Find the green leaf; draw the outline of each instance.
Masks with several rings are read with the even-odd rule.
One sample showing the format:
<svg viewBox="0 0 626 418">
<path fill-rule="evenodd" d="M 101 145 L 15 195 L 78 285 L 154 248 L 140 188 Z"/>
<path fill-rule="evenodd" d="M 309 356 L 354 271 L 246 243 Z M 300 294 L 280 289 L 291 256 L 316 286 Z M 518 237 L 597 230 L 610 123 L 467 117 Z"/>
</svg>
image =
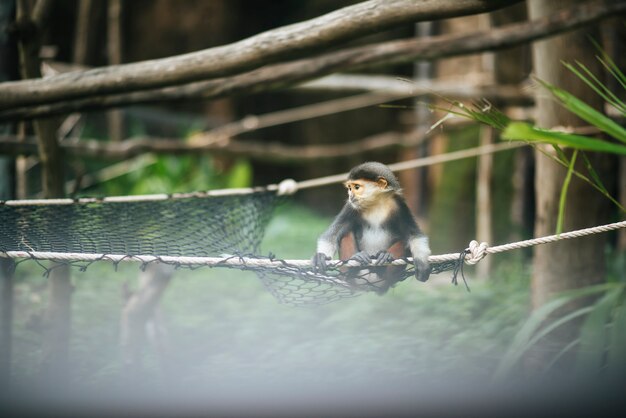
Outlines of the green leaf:
<svg viewBox="0 0 626 418">
<path fill-rule="evenodd" d="M 592 181 L 603 194 L 609 194 L 608 190 L 607 190 L 599 176 L 589 160 L 585 153 L 582 154 L 582 155 L 587 169 Z"/>
<path fill-rule="evenodd" d="M 564 346 L 546 365 L 543 369 L 544 374 L 551 370 L 554 365 L 567 353 L 580 343 L 580 339 L 576 339 Z"/>
<path fill-rule="evenodd" d="M 609 375 L 610 375 L 626 380 L 626 306 L 626 302 L 622 301 L 622 304 L 616 308 L 614 315 L 614 319 L 610 334 L 608 358 L 607 366 Z"/>
<path fill-rule="evenodd" d="M 592 125 L 598 128 L 612 137 L 622 142 L 626 143 L 626 130 L 614 121 L 576 97 L 570 93 L 551 84 L 541 80 L 537 80 L 541 85 L 552 93 L 561 103 L 565 107 L 571 112 L 575 114 Z"/>
<path fill-rule="evenodd" d="M 570 147 L 576 149 L 588 151 L 605 152 L 621 155 L 626 155 L 626 146 L 620 144 L 616 144 L 596 138 L 589 137 L 578 135 L 545 130 L 534 127 L 527 123 L 523 122 L 512 122 L 507 127 L 503 133 L 503 138 L 511 140 L 517 140 L 547 143 L 555 145 Z"/>
<path fill-rule="evenodd" d="M 554 321 L 550 325 L 543 328 L 544 322 L 555 312 L 560 308 L 578 298 L 587 296 L 606 291 L 616 286 L 608 283 L 564 292 L 561 296 L 547 303 L 534 311 L 518 332 L 506 353 L 502 358 L 494 374 L 494 380 L 500 379 L 507 375 L 532 345 L 545 335 L 564 323 L 591 310 L 591 308 L 583 308 L 588 310 L 586 311 L 580 310 Z"/>
<path fill-rule="evenodd" d="M 556 233 L 557 235 L 561 233 L 563 228 L 565 208 L 567 193 L 571 180 L 574 167 L 578 154 L 578 150 L 574 150 L 572 157 L 569 163 L 568 170 L 561 190 L 559 202 L 559 207 L 557 221 Z"/>
<path fill-rule="evenodd" d="M 611 312 L 617 298 L 622 291 L 621 287 L 607 293 L 606 295 L 593 305 L 593 309 L 581 327 L 580 334 L 580 343 L 577 355 L 575 369 L 575 373 L 581 376 L 584 376 L 590 373 L 598 374 L 601 370 L 607 343 L 607 325 L 610 321 Z"/>
<path fill-rule="evenodd" d="M 563 63 L 566 67 L 596 92 L 601 97 L 608 103 L 610 104 L 622 113 L 626 110 L 626 104 L 622 101 L 605 85 L 583 64 L 577 61 L 576 63 L 585 74 L 581 73 L 577 68 L 567 63 Z"/>
<path fill-rule="evenodd" d="M 602 57 L 598 57 L 599 61 L 603 64 L 620 83 L 626 90 L 626 76 L 619 68 L 614 61 L 598 43 L 592 38 L 591 41 L 595 47 L 600 53 Z"/>
<path fill-rule="evenodd" d="M 553 321 L 543 328 L 539 328 L 535 334 L 517 351 L 515 356 L 510 359 L 507 359 L 507 362 L 502 370 L 498 367 L 496 374 L 496 378 L 502 378 L 522 356 L 526 352 L 541 339 L 562 325 L 570 321 L 586 314 L 592 311 L 593 307 L 586 307 L 574 311 Z"/>
<path fill-rule="evenodd" d="M 553 145 L 553 150 L 554 148 L 557 158 L 565 165 L 569 165 L 569 159 L 563 150 L 557 145 Z"/>
<path fill-rule="evenodd" d="M 618 81 L 625 90 L 626 88 L 626 76 L 617 66 L 612 59 L 611 60 L 607 55 L 602 58 L 598 58 L 603 65 Z M 621 103 L 625 103 L 624 102 L 620 100 Z"/>
<path fill-rule="evenodd" d="M 234 188 L 249 187 L 252 182 L 253 173 L 252 172 L 252 168 L 249 162 L 243 159 L 239 159 L 231 169 L 228 173 L 227 180 L 227 188 Z"/>
<path fill-rule="evenodd" d="M 622 211 L 626 213 L 626 208 L 617 200 L 608 193 L 604 188 L 599 186 L 593 181 L 578 171 L 574 170 L 573 174 L 577 176 L 580 179 L 584 181 L 594 188 L 609 200 L 617 207 Z M 561 160 L 551 153 L 546 152 L 543 148 L 537 147 L 536 150 L 540 152 L 547 158 L 552 159 L 556 163 L 561 165 L 567 168 L 568 162 L 561 161 Z M 560 148 L 555 147 L 556 151 Z"/>
<path fill-rule="evenodd" d="M 429 105 L 430 110 L 437 110 L 476 121 L 477 122 L 487 125 L 499 130 L 503 130 L 511 121 L 504 113 L 495 107 L 489 102 L 486 99 L 479 103 L 474 102 L 470 105 L 466 105 L 460 102 L 442 98 L 452 107 L 448 108 L 434 105 Z"/>
</svg>

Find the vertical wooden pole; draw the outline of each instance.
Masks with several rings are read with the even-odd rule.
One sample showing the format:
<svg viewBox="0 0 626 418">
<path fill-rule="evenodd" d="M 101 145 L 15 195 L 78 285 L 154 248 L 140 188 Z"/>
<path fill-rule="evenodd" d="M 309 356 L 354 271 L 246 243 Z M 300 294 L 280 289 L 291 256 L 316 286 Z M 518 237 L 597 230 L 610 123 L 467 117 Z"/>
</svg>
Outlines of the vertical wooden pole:
<svg viewBox="0 0 626 418">
<path fill-rule="evenodd" d="M 427 178 L 428 168 L 417 168 L 419 169 L 407 170 L 398 174 L 403 185 L 405 197 L 409 206 L 417 216 L 421 219 L 425 217 L 426 207 L 426 201 L 428 193 L 427 186 Z M 419 96 L 414 99 L 416 124 L 414 129 L 421 135 L 425 135 L 431 125 L 432 118 L 431 113 L 427 107 L 429 99 L 427 96 Z M 426 61 L 416 62 L 414 69 L 414 80 L 417 82 L 432 79 L 433 67 L 431 62 Z M 401 160 L 409 160 L 426 156 L 428 147 L 426 143 L 422 143 L 416 147 L 408 149 L 402 151 Z M 415 25 L 415 29 L 417 37 L 422 38 L 431 36 L 434 30 L 434 22 L 420 22 Z"/>
<path fill-rule="evenodd" d="M 0 258 L 0 391 L 6 393 L 10 386 L 12 347 L 13 301 L 14 273 L 15 263 L 12 259 Z M 17 58 L 15 40 L 5 32 L 0 32 L 0 82 L 17 78 Z M 0 156 L 0 200 L 12 199 L 15 195 L 14 162 L 10 157 Z M 15 19 L 15 1 L 5 1 L 0 3 L 0 27 L 7 27 Z M 15 129 L 9 125 L 0 125 L 0 133 L 9 133 Z"/>
<path fill-rule="evenodd" d="M 504 240 L 516 241 L 532 237 L 534 210 L 533 155 L 531 150 L 527 148 L 521 148 L 515 151 L 512 172 L 512 193 L 510 214 L 512 226 L 508 235 L 504 235 L 500 238 Z M 494 52 L 494 75 L 496 84 L 522 84 L 530 72 L 530 46 L 527 44 Z M 495 11 L 489 14 L 492 27 L 498 27 L 527 20 L 526 6 L 523 2 L 516 5 Z M 495 107 L 501 107 L 501 103 L 495 102 Z"/>
<path fill-rule="evenodd" d="M 107 39 L 107 52 L 109 65 L 117 65 L 122 63 L 122 0 L 108 0 Z M 108 128 L 110 140 L 118 142 L 124 140 L 124 129 L 123 114 L 121 110 L 113 110 L 107 113 L 108 123 Z"/>
<path fill-rule="evenodd" d="M 485 154 L 478 157 L 477 162 L 476 189 L 476 239 L 480 242 L 486 242 L 493 245 L 494 236 L 492 218 L 493 210 L 493 164 L 494 158 L 493 154 Z M 492 267 L 492 257 L 486 257 L 476 267 L 477 276 L 482 279 L 489 279 Z M 479 143 L 481 146 L 495 143 L 495 131 L 490 127 L 484 125 L 480 127 L 480 134 Z M 494 53 L 490 52 L 481 54 L 481 68 L 483 72 L 488 72 L 493 77 L 495 64 Z M 491 23 L 488 18 L 482 17 L 479 21 L 479 25 L 483 30 L 487 30 L 491 27 Z"/>
<path fill-rule="evenodd" d="M 626 157 L 621 157 L 619 161 L 619 176 L 618 180 L 619 190 L 619 200 L 622 206 L 626 207 Z M 626 252 L 626 230 L 622 229 L 623 230 L 618 231 L 618 249 L 623 252 Z"/>
<path fill-rule="evenodd" d="M 139 274 L 138 286 L 137 290 L 129 296 L 123 309 L 120 324 L 120 346 L 126 373 L 129 380 L 139 382 L 142 375 L 142 362 L 147 340 L 146 328 L 149 322 L 155 320 L 155 314 L 163 294 L 172 278 L 174 270 L 172 266 L 161 264 L 152 264 Z M 169 370 L 165 356 L 162 359 L 164 370 Z"/>
<path fill-rule="evenodd" d="M 89 28 L 92 21 L 91 17 L 93 13 L 93 0 L 80 0 L 77 5 L 78 9 L 74 44 L 73 59 L 75 63 L 83 65 L 87 64 L 89 54 L 89 50 L 92 45 L 92 37 Z"/>
<path fill-rule="evenodd" d="M 599 234 L 571 241 L 566 241 L 534 247 L 534 254 L 532 288 L 532 300 L 535 308 L 542 306 L 560 292 L 603 282 L 605 273 L 605 247 L 608 234 Z M 601 110 L 603 106 L 602 99 L 577 77 L 563 66 L 562 62 L 581 62 L 595 74 L 601 74 L 601 67 L 595 56 L 597 52 L 590 39 L 599 39 L 598 27 L 591 26 L 534 43 L 532 49 L 535 74 L 541 79 L 566 89 L 591 106 Z M 535 228 L 536 237 L 555 233 L 561 188 L 567 171 L 549 158 L 538 152 L 536 156 L 536 174 L 535 179 L 537 217 Z M 574 177 L 568 189 L 563 229 L 567 231 L 602 224 L 609 216 L 610 202 L 584 182 Z M 558 126 L 585 126 L 585 122 L 566 110 L 542 90 L 537 90 L 537 125 L 546 128 Z M 615 178 L 616 169 L 614 157 L 607 154 L 587 153 L 587 157 L 607 188 L 611 188 Z M 551 15 L 561 8 L 577 4 L 579 0 L 564 0 L 557 2 L 547 2 L 540 0 L 528 0 L 529 18 L 536 19 Z M 576 169 L 584 172 L 583 159 L 578 159 Z M 547 145 L 543 151 L 554 152 Z"/>
<path fill-rule="evenodd" d="M 10 385 L 12 350 L 13 298 L 13 284 L 15 264 L 13 260 L 9 259 L 0 258 L 0 388 L 5 394 Z"/>
<path fill-rule="evenodd" d="M 34 158 L 22 155 L 16 156 L 15 167 L 15 179 L 16 183 L 15 198 L 20 199 L 28 199 L 28 166 L 29 158 Z M 25 141 L 26 137 L 26 124 L 23 122 L 19 122 L 17 130 L 19 141 Z"/>
<path fill-rule="evenodd" d="M 492 199 L 493 159 L 493 154 L 485 154 L 478 157 L 477 175 L 476 182 L 476 236 L 478 241 L 493 244 L 493 234 L 492 211 L 493 204 Z M 491 262 L 492 258 L 487 257 L 477 264 L 477 277 L 485 279 L 489 277 L 492 265 Z M 480 146 L 494 144 L 494 130 L 488 126 L 481 126 L 480 131 Z"/>
<path fill-rule="evenodd" d="M 69 380 L 69 340 L 71 324 L 71 301 L 72 287 L 68 265 L 53 265 L 48 282 L 49 301 L 45 313 L 46 324 L 43 339 L 42 365 L 41 370 L 43 380 L 48 383 L 51 389 L 64 390 Z M 18 27 L 30 29 L 21 31 L 18 47 L 23 78 L 41 78 L 39 53 L 40 49 L 40 33 L 51 7 L 51 0 L 39 0 L 31 11 L 27 0 L 18 0 L 17 15 Z M 64 171 L 62 151 L 57 142 L 56 133 L 58 124 L 55 119 L 40 119 L 33 122 L 38 142 L 38 153 L 42 168 L 42 187 L 46 198 L 64 197 Z"/>
</svg>

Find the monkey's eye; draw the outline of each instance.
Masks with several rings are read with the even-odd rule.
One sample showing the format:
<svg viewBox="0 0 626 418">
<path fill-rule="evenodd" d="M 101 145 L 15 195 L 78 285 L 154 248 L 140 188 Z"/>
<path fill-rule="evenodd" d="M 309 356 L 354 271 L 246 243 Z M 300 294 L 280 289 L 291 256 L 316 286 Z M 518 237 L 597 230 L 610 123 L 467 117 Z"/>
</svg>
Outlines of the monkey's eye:
<svg viewBox="0 0 626 418">
<path fill-rule="evenodd" d="M 358 190 L 360 187 L 360 185 L 356 184 L 353 186 L 355 190 Z"/>
</svg>

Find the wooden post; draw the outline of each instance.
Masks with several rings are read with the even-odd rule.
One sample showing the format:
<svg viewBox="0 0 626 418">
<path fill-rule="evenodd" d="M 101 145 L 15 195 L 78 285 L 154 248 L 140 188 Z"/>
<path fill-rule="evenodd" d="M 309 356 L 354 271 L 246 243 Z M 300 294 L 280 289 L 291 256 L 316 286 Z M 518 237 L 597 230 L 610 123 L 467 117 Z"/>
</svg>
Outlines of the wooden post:
<svg viewBox="0 0 626 418">
<path fill-rule="evenodd" d="M 0 258 L 0 388 L 5 394 L 10 385 L 12 346 L 13 302 L 13 273 L 15 268 L 15 264 L 13 260 L 9 259 Z"/>
<path fill-rule="evenodd" d="M 493 159 L 493 154 L 485 154 L 478 157 L 476 185 L 476 237 L 479 242 L 486 242 L 491 245 L 493 244 L 493 234 L 492 211 L 493 204 L 492 199 Z M 477 277 L 487 279 L 490 274 L 492 265 L 491 261 L 492 257 L 487 257 L 477 264 Z M 493 144 L 495 134 L 493 129 L 488 126 L 481 126 L 480 131 L 480 145 L 483 146 Z"/>
<path fill-rule="evenodd" d="M 493 164 L 494 158 L 493 154 L 486 154 L 478 157 L 477 162 L 476 189 L 476 239 L 480 242 L 486 242 L 491 245 L 494 243 L 494 235 L 492 218 L 493 212 Z M 494 80 L 495 78 L 494 72 L 495 68 L 495 57 L 493 52 L 486 52 L 481 55 L 481 65 L 483 72 L 489 73 Z M 491 272 L 493 258 L 487 257 L 477 264 L 476 271 L 477 277 L 483 279 L 489 279 Z M 495 143 L 495 131 L 490 127 L 484 125 L 480 127 L 480 134 L 479 143 L 481 146 Z M 482 30 L 489 30 L 492 26 L 491 21 L 486 17 L 479 19 L 479 25 Z"/>
<path fill-rule="evenodd" d="M 107 39 L 107 52 L 109 65 L 117 65 L 122 63 L 122 0 L 108 0 Z M 119 142 L 124 139 L 124 129 L 123 112 L 120 110 L 112 110 L 107 113 L 109 137 L 111 141 Z"/>
<path fill-rule="evenodd" d="M 542 306 L 559 292 L 599 283 L 604 280 L 605 268 L 605 245 L 607 241 L 607 233 L 574 240 L 534 247 L 532 297 L 534 308 Z M 599 39 L 598 26 L 581 29 L 534 43 L 533 48 L 534 73 L 541 79 L 566 89 L 595 108 L 602 109 L 602 99 L 578 78 L 563 66 L 562 62 L 581 62 L 595 74 L 601 74 L 601 67 L 595 56 L 597 52 L 590 39 Z M 535 236 L 549 235 L 555 232 L 561 189 L 567 170 L 541 153 L 537 153 L 535 184 L 537 218 L 535 226 Z M 563 230 L 568 231 L 603 224 L 609 216 L 610 202 L 584 182 L 574 177 L 568 189 Z M 542 90 L 537 90 L 537 126 L 548 128 L 558 126 L 585 126 L 585 122 L 566 110 Z M 607 188 L 611 189 L 616 174 L 615 158 L 607 154 L 587 153 L 588 158 Z M 554 14 L 559 8 L 575 5 L 578 0 L 567 0 L 556 2 L 547 2 L 540 0 L 528 0 L 530 18 L 535 19 Z M 580 157 L 575 168 L 584 172 L 584 163 Z M 548 145 L 543 151 L 553 152 Z"/>
<path fill-rule="evenodd" d="M 424 218 L 427 212 L 428 180 L 428 167 L 423 167 L 415 171 L 415 177 L 416 189 L 414 207 L 418 218 Z M 429 130 L 433 120 L 432 111 L 426 106 L 430 105 L 430 99 L 427 95 L 415 99 L 416 109 L 416 130 L 424 136 Z M 415 65 L 414 70 L 416 77 L 416 81 L 431 80 L 434 74 L 434 66 L 432 62 L 428 61 L 418 61 Z M 416 25 L 418 37 L 423 38 L 433 36 L 435 31 L 435 24 L 432 22 L 421 22 Z M 419 145 L 415 151 L 417 157 L 426 157 L 428 154 L 428 144 L 424 142 Z"/>
<path fill-rule="evenodd" d="M 78 64 L 85 65 L 89 60 L 89 51 L 93 46 L 93 32 L 88 29 L 93 22 L 92 18 L 94 7 L 93 0 L 80 0 L 77 5 L 78 8 L 76 26 L 73 56 L 73 61 Z"/>
<path fill-rule="evenodd" d="M 72 288 L 68 266 L 56 265 L 52 269 L 48 282 L 49 301 L 45 313 L 46 324 L 43 339 L 42 365 L 41 370 L 43 379 L 55 390 L 64 390 L 69 380 L 69 342 L 71 322 L 71 300 Z M 40 33 L 46 19 L 51 4 L 50 0 L 39 0 L 31 11 L 26 0 L 17 0 L 17 24 L 20 29 L 20 36 L 18 47 L 21 66 L 22 78 L 41 78 L 39 53 L 40 49 Z M 42 186 L 45 198 L 64 197 L 64 170 L 62 152 L 56 139 L 57 121 L 53 119 L 41 119 L 33 122 L 38 142 L 38 153 L 42 168 Z"/>
<path fill-rule="evenodd" d="M 5 394 L 10 385 L 12 348 L 13 298 L 14 276 L 15 262 L 11 259 L 0 258 L 0 391 Z M 17 57 L 15 47 L 15 39 L 7 34 L 0 33 L 0 82 L 17 78 Z M 0 201 L 15 198 L 14 162 L 10 157 L 0 156 Z M 0 2 L 0 27 L 7 27 L 14 20 L 15 6 L 13 1 Z M 9 125 L 0 125 L 0 133 L 10 133 L 14 128 Z"/>
<path fill-rule="evenodd" d="M 498 238 L 505 240 L 514 241 L 531 238 L 532 234 L 534 210 L 533 158 L 532 151 L 528 148 L 521 148 L 515 151 L 512 172 L 511 227 L 509 234 Z M 494 81 L 498 84 L 520 84 L 524 82 L 531 70 L 530 47 L 527 43 L 516 47 L 500 50 L 494 53 Z M 519 3 L 513 6 L 502 9 L 489 14 L 492 27 L 496 28 L 515 23 L 520 23 L 527 20 L 526 7 L 524 3 Z M 495 107 L 501 108 L 505 103 L 494 102 Z"/>
<path fill-rule="evenodd" d="M 137 290 L 128 296 L 122 312 L 120 327 L 120 346 L 127 376 L 132 381 L 141 378 L 142 366 L 142 360 L 147 338 L 146 327 L 150 321 L 154 321 L 155 313 L 162 296 L 170 281 L 174 271 L 174 267 L 164 264 L 152 264 L 139 274 L 138 286 Z"/>
</svg>

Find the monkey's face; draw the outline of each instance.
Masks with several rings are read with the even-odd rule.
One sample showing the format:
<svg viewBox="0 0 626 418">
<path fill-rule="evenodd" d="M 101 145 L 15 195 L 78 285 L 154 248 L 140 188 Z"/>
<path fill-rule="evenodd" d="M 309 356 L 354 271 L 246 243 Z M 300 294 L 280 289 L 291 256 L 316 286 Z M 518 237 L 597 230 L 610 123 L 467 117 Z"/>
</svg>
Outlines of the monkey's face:
<svg viewBox="0 0 626 418">
<path fill-rule="evenodd" d="M 362 179 L 349 180 L 345 183 L 348 193 L 348 199 L 350 204 L 356 209 L 364 209 L 374 204 L 380 197 L 388 192 L 387 182 L 384 178 L 380 178 L 378 181 L 374 181 Z"/>
</svg>

